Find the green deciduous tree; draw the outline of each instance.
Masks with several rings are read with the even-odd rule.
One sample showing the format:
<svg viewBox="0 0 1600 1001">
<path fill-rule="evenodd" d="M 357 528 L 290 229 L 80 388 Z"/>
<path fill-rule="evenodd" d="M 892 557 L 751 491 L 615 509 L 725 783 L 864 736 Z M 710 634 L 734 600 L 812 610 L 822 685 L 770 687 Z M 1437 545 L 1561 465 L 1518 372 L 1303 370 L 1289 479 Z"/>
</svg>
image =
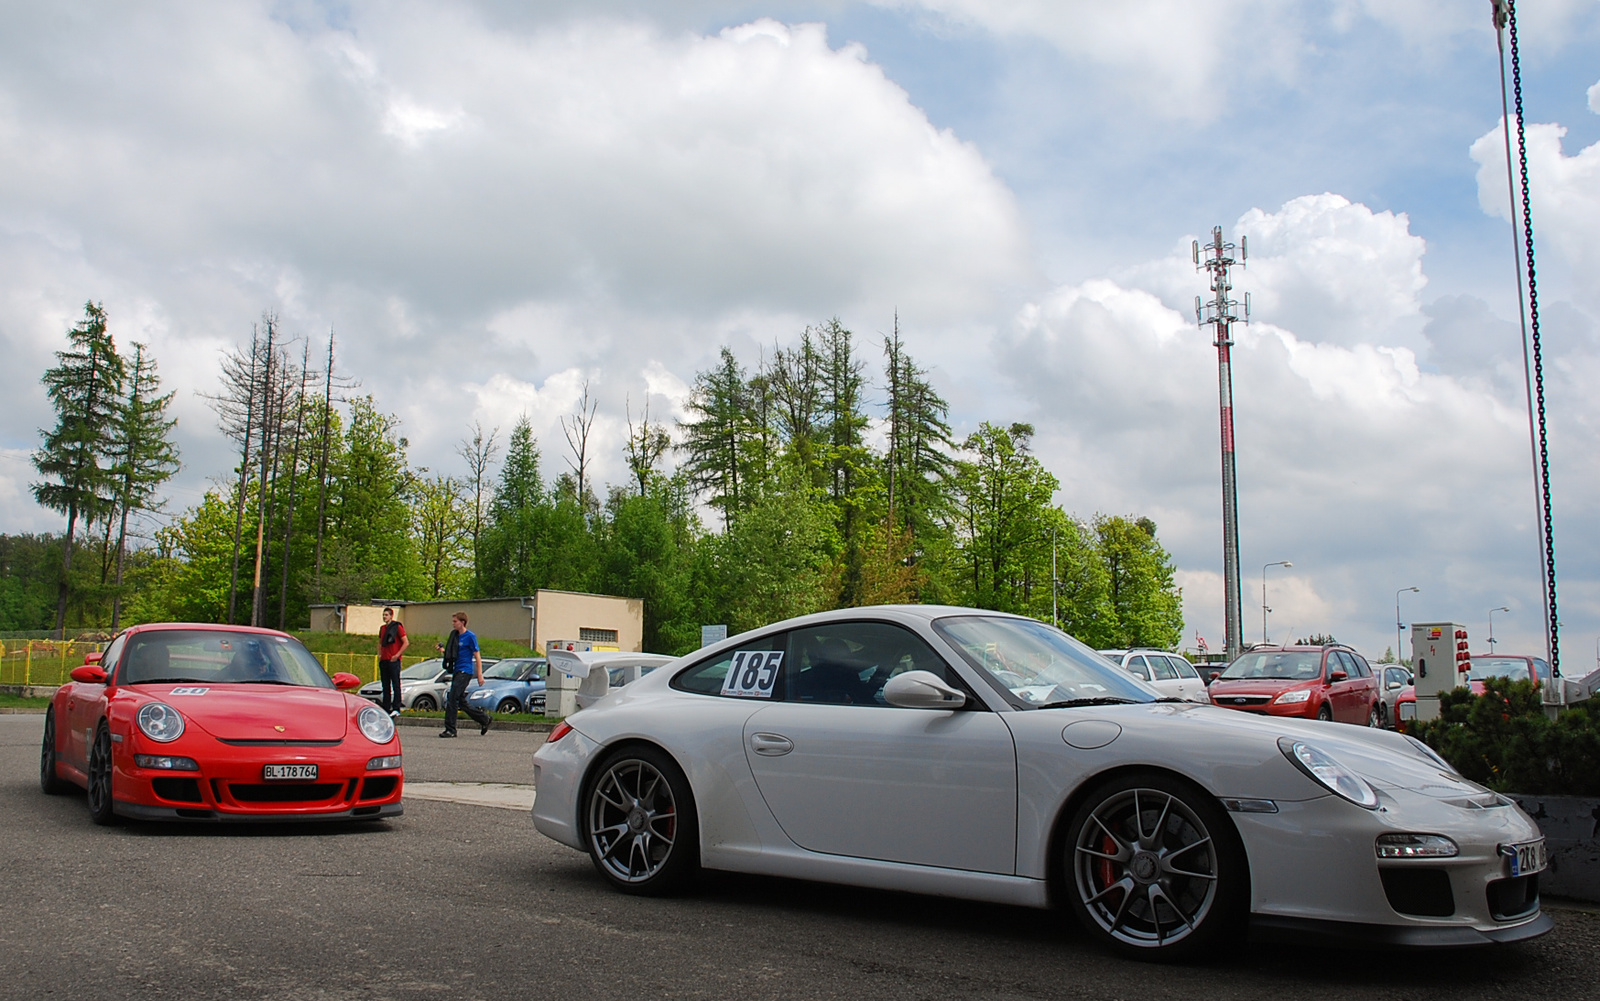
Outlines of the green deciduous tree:
<svg viewBox="0 0 1600 1001">
<path fill-rule="evenodd" d="M 111 508 L 113 477 L 109 460 L 125 371 L 107 327 L 107 317 L 102 305 L 89 301 L 84 308 L 84 318 L 68 332 L 70 350 L 55 353 L 59 364 L 45 372 L 42 380 L 57 415 L 57 425 L 49 432 L 40 431 L 44 442 L 32 457 L 35 467 L 47 481 L 33 485 L 34 498 L 42 505 L 67 516 L 67 526 L 61 551 L 62 563 L 54 628 L 61 631 L 65 627 L 72 556 L 78 519 L 82 515 L 88 523 L 104 517 Z"/>
<path fill-rule="evenodd" d="M 1094 520 L 1093 529 L 1100 558 L 1107 571 L 1107 595 L 1114 621 L 1109 642 L 1111 646 L 1170 648 L 1178 643 L 1182 634 L 1181 596 L 1174 583 L 1174 569 L 1170 557 L 1156 538 L 1156 525 L 1150 519 L 1101 515 Z"/>
</svg>

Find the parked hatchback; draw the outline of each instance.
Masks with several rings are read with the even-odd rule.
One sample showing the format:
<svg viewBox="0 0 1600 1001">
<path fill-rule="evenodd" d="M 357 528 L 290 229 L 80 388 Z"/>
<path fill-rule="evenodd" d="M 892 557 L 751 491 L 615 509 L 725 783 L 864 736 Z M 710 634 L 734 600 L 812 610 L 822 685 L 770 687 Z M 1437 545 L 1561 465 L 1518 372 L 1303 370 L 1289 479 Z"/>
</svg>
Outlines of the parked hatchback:
<svg viewBox="0 0 1600 1001">
<path fill-rule="evenodd" d="M 1382 722 L 1378 683 L 1365 659 L 1347 646 L 1316 646 L 1259 647 L 1242 655 L 1226 668 L 1209 687 L 1210 701 L 1219 706 L 1274 716 L 1290 716 L 1380 726 Z"/>
<path fill-rule="evenodd" d="M 1116 650 L 1097 651 L 1103 656 L 1169 697 L 1204 703 L 1210 702 L 1206 685 L 1192 664 L 1180 655 L 1150 649 Z"/>
</svg>

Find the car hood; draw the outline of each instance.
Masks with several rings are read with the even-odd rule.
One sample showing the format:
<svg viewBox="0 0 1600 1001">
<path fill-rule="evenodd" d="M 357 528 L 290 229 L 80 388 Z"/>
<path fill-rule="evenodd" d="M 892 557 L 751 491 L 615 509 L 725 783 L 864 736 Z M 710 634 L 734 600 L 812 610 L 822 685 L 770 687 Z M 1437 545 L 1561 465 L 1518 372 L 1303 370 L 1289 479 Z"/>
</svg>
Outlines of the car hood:
<svg viewBox="0 0 1600 1001">
<path fill-rule="evenodd" d="M 337 740 L 345 738 L 352 710 L 345 694 L 333 689 L 246 684 L 209 686 L 140 686 L 143 693 L 175 707 L 187 721 L 212 736 L 223 740 Z"/>
<path fill-rule="evenodd" d="M 1219 678 L 1207 688 L 1214 699 L 1223 695 L 1233 696 L 1268 695 L 1275 695 L 1288 689 L 1300 687 L 1314 687 L 1318 683 L 1314 680 L 1272 679 L 1251 679 L 1229 680 Z"/>
</svg>

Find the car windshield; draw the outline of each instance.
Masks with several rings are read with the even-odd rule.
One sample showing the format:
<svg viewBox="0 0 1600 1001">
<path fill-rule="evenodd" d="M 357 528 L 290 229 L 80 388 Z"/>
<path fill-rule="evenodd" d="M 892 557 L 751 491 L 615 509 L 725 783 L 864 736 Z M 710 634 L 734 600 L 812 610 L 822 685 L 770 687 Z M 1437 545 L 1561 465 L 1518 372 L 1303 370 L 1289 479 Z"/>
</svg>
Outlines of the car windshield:
<svg viewBox="0 0 1600 1001">
<path fill-rule="evenodd" d="M 521 680 L 526 674 L 531 662 L 526 660 L 514 660 L 502 660 L 484 671 L 484 679 Z"/>
<path fill-rule="evenodd" d="M 1321 671 L 1321 652 L 1299 651 L 1262 651 L 1244 654 L 1227 667 L 1219 676 L 1219 680 L 1236 680 L 1269 679 L 1305 681 L 1319 678 Z"/>
<path fill-rule="evenodd" d="M 435 658 L 419 662 L 403 670 L 400 675 L 403 680 L 412 680 L 417 681 L 430 680 L 443 670 L 442 660 Z"/>
<path fill-rule="evenodd" d="M 955 647 L 972 666 L 985 674 L 1018 705 L 1032 707 L 1155 701 L 1159 696 L 1088 647 L 1055 628 L 1033 620 L 994 616 L 951 616 L 934 621 L 934 631 Z"/>
<path fill-rule="evenodd" d="M 1499 677 L 1520 680 L 1529 680 L 1531 676 L 1529 669 L 1528 662 L 1521 658 L 1507 657 L 1474 657 L 1470 662 L 1468 679 L 1472 681 L 1483 681 L 1491 677 Z"/>
<path fill-rule="evenodd" d="M 119 681 L 123 684 L 192 683 L 211 685 L 251 683 L 330 688 L 335 686 L 324 669 L 303 645 L 290 637 L 268 634 L 199 629 L 176 629 L 135 633 L 121 662 Z"/>
</svg>

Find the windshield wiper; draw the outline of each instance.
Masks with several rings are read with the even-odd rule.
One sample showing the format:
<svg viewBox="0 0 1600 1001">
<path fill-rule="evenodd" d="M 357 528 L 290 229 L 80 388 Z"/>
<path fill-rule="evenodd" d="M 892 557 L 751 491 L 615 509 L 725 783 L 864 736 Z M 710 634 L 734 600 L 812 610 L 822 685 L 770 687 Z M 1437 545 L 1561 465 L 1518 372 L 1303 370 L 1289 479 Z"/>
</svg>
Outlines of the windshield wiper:
<svg viewBox="0 0 1600 1001">
<path fill-rule="evenodd" d="M 205 680 L 192 678 L 178 677 L 176 678 L 166 678 L 142 679 L 135 681 L 127 682 L 127 684 L 134 685 L 175 684 L 206 684 Z"/>
<path fill-rule="evenodd" d="M 1101 705 L 1138 704 L 1135 700 L 1112 696 L 1093 697 L 1069 699 L 1040 704 L 1033 707 L 1041 709 Z"/>
</svg>

